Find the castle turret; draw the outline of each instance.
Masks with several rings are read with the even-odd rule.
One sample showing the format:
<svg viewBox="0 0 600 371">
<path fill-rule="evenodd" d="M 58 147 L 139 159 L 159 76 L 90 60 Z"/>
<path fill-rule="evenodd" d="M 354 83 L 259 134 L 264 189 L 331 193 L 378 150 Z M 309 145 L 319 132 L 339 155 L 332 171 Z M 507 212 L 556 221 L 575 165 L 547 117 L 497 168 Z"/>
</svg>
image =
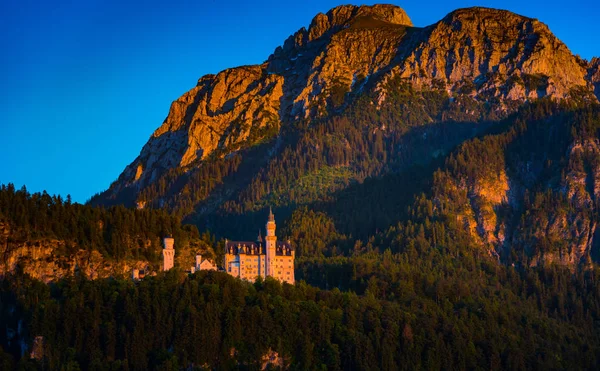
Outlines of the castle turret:
<svg viewBox="0 0 600 371">
<path fill-rule="evenodd" d="M 276 253 L 276 244 L 277 238 L 275 234 L 276 226 L 274 215 L 271 208 L 270 209 L 268 221 L 266 225 L 266 235 L 265 239 L 266 251 L 266 275 L 273 275 L 274 269 L 274 261 Z"/>
<path fill-rule="evenodd" d="M 201 268 L 202 258 L 201 254 L 197 254 L 195 258 L 195 271 L 199 271 Z"/>
<path fill-rule="evenodd" d="M 164 238 L 163 242 L 164 244 L 164 248 L 162 252 L 163 258 L 163 271 L 167 271 L 174 267 L 174 257 L 175 253 L 174 244 L 174 239 L 169 237 L 165 238 Z"/>
</svg>

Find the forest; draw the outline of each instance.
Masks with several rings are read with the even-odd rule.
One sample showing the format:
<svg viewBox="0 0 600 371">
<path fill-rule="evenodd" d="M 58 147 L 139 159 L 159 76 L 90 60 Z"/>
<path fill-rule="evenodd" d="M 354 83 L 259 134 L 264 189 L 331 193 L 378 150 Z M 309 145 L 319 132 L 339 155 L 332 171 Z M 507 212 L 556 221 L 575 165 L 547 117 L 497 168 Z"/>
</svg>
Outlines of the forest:
<svg viewBox="0 0 600 371">
<path fill-rule="evenodd" d="M 2 331 L 0 361 L 4 369 L 119 370 L 233 369 L 261 369 L 263 355 L 276 351 L 286 368 L 295 369 L 474 369 L 597 369 L 600 342 L 598 336 L 598 278 L 593 272 L 575 276 L 559 269 L 519 272 L 514 269 L 485 264 L 478 273 L 469 269 L 453 267 L 443 277 L 426 271 L 432 266 L 426 262 L 417 268 L 406 257 L 389 255 L 378 259 L 361 258 L 328 263 L 349 274 L 329 278 L 332 284 L 344 280 L 343 284 L 358 290 L 320 289 L 302 282 L 294 286 L 280 283 L 269 278 L 252 283 L 240 281 L 221 272 L 202 272 L 187 276 L 176 270 L 137 283 L 112 279 L 89 281 L 81 277 L 73 277 L 48 286 L 17 274 L 2 280 L 1 309 L 3 330 L 20 327 L 20 331 Z M 22 341 L 43 336 L 43 353 L 38 353 L 38 359 L 19 357 Z"/>
<path fill-rule="evenodd" d="M 4 369 L 41 370 L 98 370 L 261 369 L 266 355 L 276 352 L 284 368 L 295 369 L 486 369 L 596 369 L 600 362 L 600 283 L 597 268 L 574 271 L 558 265 L 531 267 L 518 264 L 501 264 L 472 242 L 467 231 L 435 217 L 433 208 L 427 198 L 418 198 L 409 212 L 411 218 L 365 240 L 353 240 L 337 231 L 321 214 L 305 209 L 306 218 L 291 217 L 290 230 L 313 230 L 314 234 L 297 235 L 303 246 L 314 246 L 314 250 L 300 250 L 296 265 L 297 285 L 282 284 L 271 279 L 244 282 L 220 272 L 200 272 L 190 275 L 177 269 L 138 281 L 114 278 L 91 280 L 78 274 L 46 285 L 17 270 L 0 280 L 0 361 Z M 59 235 L 60 228 L 23 216 L 28 207 L 8 209 L 20 197 L 20 202 L 38 211 L 31 201 L 41 196 L 3 187 L 3 221 L 15 220 L 42 235 Z M 108 223 L 121 208 L 98 209 L 52 198 L 42 209 L 54 209 L 65 218 L 74 218 L 73 236 L 78 236 L 77 227 L 91 223 L 78 220 L 92 213 Z M 143 216 L 160 226 L 160 211 L 126 210 L 130 224 Z M 77 242 L 92 249 L 89 238 L 80 237 Z M 35 338 L 41 346 L 31 358 Z M 134 225 L 115 221 L 115 228 Z M 164 228 L 178 228 L 165 220 Z M 102 246 L 110 240 L 97 239 Z M 184 226 L 181 231 L 195 230 Z"/>
<path fill-rule="evenodd" d="M 558 103 L 544 98 L 501 117 L 484 105 L 475 106 L 477 117 L 463 117 L 447 96 L 433 92 L 416 92 L 396 81 L 393 106 L 418 103 L 424 108 L 420 116 L 403 116 L 405 110 L 375 113 L 366 106 L 282 134 L 286 143 L 266 168 L 261 168 L 268 142 L 199 165 L 202 171 L 167 174 L 141 194 L 148 196 L 149 207 L 138 211 L 121 205 L 75 204 L 69 200 L 8 185 L 0 187 L 0 213 L 5 249 L 25 241 L 66 240 L 63 256 L 81 249 L 98 251 L 109 261 L 140 259 L 158 262 L 161 237 L 175 236 L 177 248 L 191 243 L 209 246 L 219 262 L 223 237 L 253 238 L 264 223 L 266 205 L 274 205 L 280 239 L 290 239 L 297 252 L 295 286 L 268 279 L 245 283 L 220 272 L 201 272 L 190 275 L 178 269 L 136 282 L 118 277 L 92 280 L 78 273 L 47 284 L 35 280 L 20 266 L 0 280 L 0 361 L 4 369 L 87 370 L 262 369 L 265 357 L 275 352 L 282 368 L 342 370 L 367 369 L 598 369 L 600 365 L 600 288 L 595 227 L 599 216 L 596 173 L 600 173 L 600 150 L 597 145 L 600 122 L 597 105 L 583 105 L 575 99 Z M 178 196 L 167 199 L 167 210 L 152 204 L 152 197 L 163 197 L 172 191 Z M 444 121 L 428 127 L 419 124 L 428 116 Z M 192 214 L 201 199 L 207 214 Z M 179 181 L 180 177 L 198 177 L 191 184 Z M 477 104 L 463 96 L 462 106 Z M 213 201 L 232 196 L 221 205 Z"/>
<path fill-rule="evenodd" d="M 55 239 L 66 241 L 65 248 L 57 254 L 68 256 L 80 249 L 97 251 L 110 260 L 118 261 L 128 259 L 145 259 L 152 262 L 158 261 L 162 247 L 162 238 L 169 236 L 175 238 L 177 248 L 207 237 L 200 235 L 195 226 L 182 224 L 180 218 L 173 216 L 164 210 L 133 210 L 120 205 L 107 208 L 101 207 L 93 207 L 72 202 L 69 196 L 65 199 L 59 196 L 52 196 L 45 192 L 32 194 L 24 187 L 16 189 L 13 184 L 0 185 L 0 224 L 7 225 L 6 247 L 29 241 L 40 241 Z"/>
</svg>

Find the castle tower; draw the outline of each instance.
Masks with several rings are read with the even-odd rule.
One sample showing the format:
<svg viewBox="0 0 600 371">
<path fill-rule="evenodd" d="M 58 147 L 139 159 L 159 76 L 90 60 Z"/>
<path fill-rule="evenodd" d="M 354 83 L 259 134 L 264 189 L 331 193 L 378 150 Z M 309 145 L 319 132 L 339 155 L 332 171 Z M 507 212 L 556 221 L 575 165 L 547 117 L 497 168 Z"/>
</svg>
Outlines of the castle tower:
<svg viewBox="0 0 600 371">
<path fill-rule="evenodd" d="M 195 271 L 199 271 L 201 268 L 202 258 L 201 254 L 197 254 L 195 258 Z"/>
<path fill-rule="evenodd" d="M 163 271 L 167 271 L 174 267 L 174 257 L 175 253 L 174 244 L 174 239 L 169 237 L 163 239 L 164 244 L 164 248 L 162 252 L 163 256 Z"/>
<path fill-rule="evenodd" d="M 276 244 L 277 238 L 275 234 L 276 225 L 273 213 L 271 207 L 270 210 L 268 221 L 266 225 L 266 235 L 265 239 L 266 251 L 266 275 L 273 275 L 274 269 L 274 261 L 276 254 Z"/>
</svg>

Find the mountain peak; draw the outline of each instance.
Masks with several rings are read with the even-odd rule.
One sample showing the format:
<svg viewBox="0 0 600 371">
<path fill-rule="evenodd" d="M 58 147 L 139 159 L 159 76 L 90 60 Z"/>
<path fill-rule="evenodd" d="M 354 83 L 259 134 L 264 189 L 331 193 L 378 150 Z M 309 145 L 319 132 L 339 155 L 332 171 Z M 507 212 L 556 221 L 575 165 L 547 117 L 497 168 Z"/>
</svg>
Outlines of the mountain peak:
<svg viewBox="0 0 600 371">
<path fill-rule="evenodd" d="M 364 5 L 360 6 L 348 5 L 341 5 L 331 9 L 326 14 L 320 13 L 315 16 L 312 21 L 308 31 L 309 41 L 317 39 L 330 30 L 336 31 L 342 28 L 347 27 L 356 21 L 362 19 L 369 19 L 374 22 L 394 24 L 394 25 L 413 26 L 412 22 L 404 10 L 398 6 L 387 4 L 378 4 L 370 6 Z"/>
<path fill-rule="evenodd" d="M 535 20 L 532 18 L 526 17 L 513 12 L 507 10 L 483 7 L 476 6 L 474 7 L 460 8 L 453 11 L 444 17 L 443 22 L 452 19 L 464 19 L 473 20 L 473 18 L 479 18 L 490 17 L 510 19 L 517 18 L 524 20 Z"/>
</svg>

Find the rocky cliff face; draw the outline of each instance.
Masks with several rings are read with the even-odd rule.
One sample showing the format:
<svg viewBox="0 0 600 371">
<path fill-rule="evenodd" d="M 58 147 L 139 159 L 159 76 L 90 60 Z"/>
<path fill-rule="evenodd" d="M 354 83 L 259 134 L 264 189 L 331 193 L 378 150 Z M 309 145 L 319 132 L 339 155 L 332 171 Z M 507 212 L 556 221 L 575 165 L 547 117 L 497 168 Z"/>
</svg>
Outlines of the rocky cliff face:
<svg viewBox="0 0 600 371">
<path fill-rule="evenodd" d="M 67 242 L 62 240 L 50 239 L 45 239 L 17 242 L 12 240 L 10 224 L 0 221 L 0 277 L 13 272 L 19 267 L 25 273 L 36 279 L 46 282 L 55 281 L 64 277 L 71 276 L 76 272 L 92 279 L 114 276 L 130 276 L 132 268 L 146 269 L 152 265 L 146 261 L 124 261 L 120 262 L 108 261 L 96 250 L 79 250 L 74 254 L 67 256 L 60 252 L 65 250 Z"/>
<path fill-rule="evenodd" d="M 461 91 L 481 99 L 497 98 L 520 101 L 548 96 L 559 98 L 565 98 L 570 96 L 572 88 L 578 86 L 587 87 L 586 70 L 564 44 L 553 35 L 545 24 L 537 20 L 521 16 L 507 11 L 483 8 L 472 8 L 453 11 L 438 23 L 415 32 L 402 50 L 403 55 L 402 62 L 392 69 L 391 74 L 399 74 L 416 84 L 430 86 L 435 83 L 442 84 L 450 91 L 455 92 Z"/>
<path fill-rule="evenodd" d="M 516 225 L 510 243 L 511 247 L 520 246 L 532 259 L 530 265 L 549 264 L 555 263 L 573 267 L 588 264 L 594 244 L 598 244 L 597 227 L 597 219 L 593 217 L 594 212 L 600 192 L 600 142 L 595 138 L 572 142 L 566 151 L 566 163 L 563 171 L 549 180 L 545 188 L 553 191 L 553 197 L 537 196 L 532 205 L 527 205 L 520 222 Z M 517 172 L 521 185 L 528 182 L 526 174 Z M 528 161 L 529 169 L 541 166 Z"/>
<path fill-rule="evenodd" d="M 593 116 L 590 111 L 580 115 L 568 115 L 557 118 L 546 118 L 521 131 L 488 136 L 481 140 L 474 140 L 463 145 L 447 164 L 445 170 L 439 171 L 434 178 L 433 199 L 436 211 L 442 217 L 456 223 L 456 228 L 467 233 L 471 242 L 491 255 L 501 258 L 513 253 L 527 257 L 526 262 L 531 266 L 557 264 L 571 267 L 586 266 L 595 258 L 595 251 L 600 243 L 595 215 L 600 195 L 600 143 L 593 129 L 586 133 L 584 139 L 575 133 L 575 127 L 588 129 L 589 121 L 583 125 L 564 123 L 584 121 Z M 570 129 L 574 138 L 565 133 Z M 532 146 L 532 139 L 540 144 Z"/>
<path fill-rule="evenodd" d="M 73 250 L 72 243 L 68 241 L 52 239 L 42 239 L 20 242 L 7 242 L 8 238 L 0 240 L 0 278 L 7 274 L 13 273 L 19 269 L 34 278 L 44 282 L 54 282 L 62 278 L 72 276 L 76 273 L 91 279 L 114 277 L 131 277 L 133 268 L 153 275 L 160 270 L 160 263 L 143 260 L 128 259 L 119 261 L 105 257 L 98 250 L 75 249 L 75 253 L 65 254 L 68 245 L 72 245 L 68 250 Z M 189 269 L 194 263 L 194 256 L 198 250 L 188 247 L 176 251 L 176 264 L 184 270 Z M 214 256 L 212 250 L 204 249 L 205 255 Z"/>
<path fill-rule="evenodd" d="M 216 75 L 203 76 L 198 82 L 197 86 L 172 103 L 169 114 L 162 125 L 156 130 L 142 150 L 139 157 L 126 168 L 119 181 L 127 184 L 147 184 L 155 180 L 158 175 L 168 169 L 187 166 L 198 160 L 204 159 L 218 149 L 233 149 L 251 137 L 259 139 L 270 129 L 278 129 L 281 121 L 279 116 L 280 102 L 284 79 L 280 76 L 267 73 L 264 66 L 248 66 L 226 70 Z"/>
<path fill-rule="evenodd" d="M 72 276 L 76 273 L 91 279 L 114 277 L 131 277 L 132 269 L 144 270 L 147 274 L 155 274 L 160 268 L 159 263 L 141 259 L 126 259 L 118 261 L 109 258 L 96 250 L 78 248 L 76 242 L 50 238 L 27 239 L 15 238 L 8 223 L 0 220 L 0 278 L 15 271 L 19 270 L 42 282 L 54 282 L 62 278 Z M 178 266 L 186 269 L 193 265 L 195 253 L 201 252 L 206 256 L 214 256 L 212 249 L 193 241 L 177 250 L 175 258 Z M 150 241 L 145 241 L 147 248 L 151 246 Z"/>
<path fill-rule="evenodd" d="M 459 153 L 467 164 L 477 164 L 479 172 L 466 171 L 462 166 L 451 166 L 445 171 L 438 172 L 434 180 L 434 204 L 439 214 L 454 219 L 460 228 L 466 230 L 471 240 L 477 245 L 483 246 L 487 253 L 492 256 L 500 256 L 507 240 L 507 221 L 504 215 L 507 207 L 517 207 L 515 200 L 516 187 L 507 174 L 505 161 L 500 157 L 492 164 L 484 164 L 484 160 L 480 157 L 481 153 Z M 493 144 L 485 145 L 487 153 L 501 152 L 500 148 Z"/>
<path fill-rule="evenodd" d="M 203 76 L 194 88 L 172 103 L 168 116 L 143 148 L 138 158 L 131 163 L 109 190 L 114 195 L 128 187 L 138 189 L 156 180 L 159 175 L 170 169 L 181 167 L 186 168 L 218 151 L 222 155 L 276 134 L 281 126 L 297 120 L 322 116 L 345 103 L 349 92 L 359 92 L 373 87 L 379 92 L 381 101 L 386 97 L 385 82 L 397 74 L 418 86 L 442 86 L 451 93 L 465 93 L 481 100 L 497 99 L 522 101 L 547 96 L 567 99 L 575 86 L 590 90 L 600 80 L 597 59 L 586 69 L 542 22 L 505 11 L 482 8 L 461 9 L 451 13 L 439 22 L 424 28 L 414 28 L 407 14 L 400 8 L 390 5 L 370 6 L 341 6 L 314 17 L 308 29 L 303 28 L 289 38 L 261 65 L 232 68 L 218 74 Z"/>
<path fill-rule="evenodd" d="M 90 279 L 113 277 L 129 277 L 133 268 L 145 270 L 151 265 L 146 261 L 127 261 L 120 262 L 108 261 L 97 251 L 81 250 L 70 256 L 61 256 L 59 251 L 65 249 L 65 241 L 57 240 L 41 240 L 16 244 L 12 244 L 3 252 L 3 256 L 0 262 L 0 277 L 15 271 L 18 265 L 22 271 L 32 277 L 44 282 L 52 282 L 68 276 L 73 276 L 76 272 Z"/>
<path fill-rule="evenodd" d="M 588 74 L 588 80 L 594 87 L 595 93 L 600 101 L 600 58 L 596 57 L 589 63 Z"/>
</svg>

